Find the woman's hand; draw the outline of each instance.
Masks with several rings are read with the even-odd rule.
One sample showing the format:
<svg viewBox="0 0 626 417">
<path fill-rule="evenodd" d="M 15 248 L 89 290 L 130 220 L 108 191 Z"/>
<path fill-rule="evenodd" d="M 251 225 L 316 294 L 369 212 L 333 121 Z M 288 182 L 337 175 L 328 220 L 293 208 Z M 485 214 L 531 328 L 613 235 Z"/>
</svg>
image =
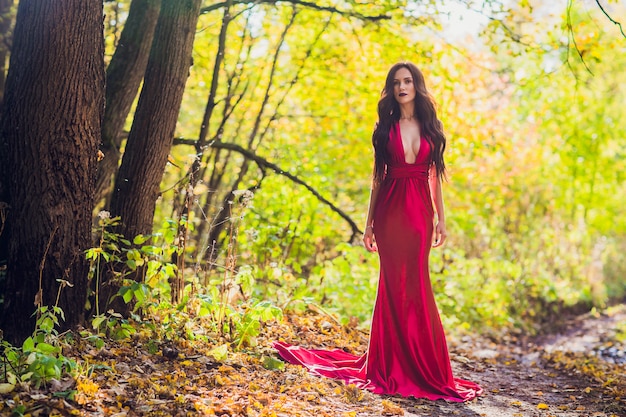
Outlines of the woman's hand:
<svg viewBox="0 0 626 417">
<path fill-rule="evenodd" d="M 447 237 L 446 227 L 445 226 L 445 222 L 443 221 L 438 221 L 435 227 L 433 234 L 433 240 L 432 247 L 437 247 L 442 246 L 445 241 Z"/>
<path fill-rule="evenodd" d="M 377 250 L 377 246 L 375 240 L 375 238 L 372 226 L 367 226 L 363 237 L 363 242 L 366 249 L 370 252 L 376 252 Z"/>
</svg>

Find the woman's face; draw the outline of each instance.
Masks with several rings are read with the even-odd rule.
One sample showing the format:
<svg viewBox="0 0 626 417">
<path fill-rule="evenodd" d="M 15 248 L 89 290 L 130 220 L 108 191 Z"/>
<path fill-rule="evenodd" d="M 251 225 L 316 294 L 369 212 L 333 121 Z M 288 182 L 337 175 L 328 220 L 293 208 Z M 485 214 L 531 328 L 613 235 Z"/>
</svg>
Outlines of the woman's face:
<svg viewBox="0 0 626 417">
<path fill-rule="evenodd" d="M 416 95 L 415 87 L 413 82 L 413 78 L 410 71 L 404 67 L 397 70 L 394 76 L 394 96 L 396 100 L 399 104 L 402 104 L 410 102 L 414 100 Z"/>
</svg>

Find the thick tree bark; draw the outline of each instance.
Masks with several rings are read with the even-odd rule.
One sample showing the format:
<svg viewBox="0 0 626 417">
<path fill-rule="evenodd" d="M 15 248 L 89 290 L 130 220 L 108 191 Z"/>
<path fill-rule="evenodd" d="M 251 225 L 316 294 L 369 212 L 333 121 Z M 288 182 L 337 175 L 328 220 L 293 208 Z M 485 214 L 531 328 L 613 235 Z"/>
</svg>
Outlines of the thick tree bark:
<svg viewBox="0 0 626 417">
<path fill-rule="evenodd" d="M 151 234 L 156 203 L 160 193 L 159 186 L 166 166 L 168 154 L 172 146 L 176 124 L 190 65 L 192 64 L 192 48 L 200 8 L 201 0 L 163 0 L 154 40 L 150 55 L 142 89 L 120 168 L 116 178 L 110 209 L 113 216 L 121 216 L 121 226 L 117 231 L 130 239 L 139 234 Z M 119 290 L 119 283 L 110 280 L 103 286 L 101 294 L 103 301 L 109 300 Z M 127 307 L 117 302 L 111 306 L 116 310 L 123 313 L 128 312 Z M 140 273 L 132 277 L 140 281 L 144 276 Z"/>
<path fill-rule="evenodd" d="M 13 0 L 0 0 L 0 103 L 4 94 L 6 75 L 6 68 L 7 66 L 11 42 L 11 31 L 14 15 L 12 10 L 13 6 Z"/>
<path fill-rule="evenodd" d="M 100 201 L 107 193 L 111 187 L 112 178 L 117 170 L 121 155 L 120 150 L 124 125 L 137 94 L 145 72 L 161 5 L 161 0 L 133 0 L 119 41 L 106 73 L 106 105 L 102 131 L 102 142 L 101 149 L 105 157 L 99 162 L 96 186 L 96 203 Z"/>
<path fill-rule="evenodd" d="M 14 19 L 13 6 L 13 0 L 0 0 L 0 104 L 4 95 L 6 76 L 6 69 L 8 62 L 12 33 L 12 24 Z M 8 257 L 8 240 L 1 237 L 4 232 L 4 228 L 7 211 L 7 188 L 6 167 L 2 162 L 2 158 L 0 154 L 0 311 L 2 311 L 2 305 L 3 299 L 5 278 L 3 269 Z M 6 152 L 6 149 L 2 148 L 2 141 L 0 138 L 0 152 Z M 0 113 L 0 119 L 2 118 Z"/>
<path fill-rule="evenodd" d="M 101 124 L 104 107 L 104 79 L 103 6 L 101 0 L 58 0 L 51 2 L 36 0 L 20 0 L 18 8 L 10 63 L 3 106 L 1 163 L 6 167 L 9 212 L 5 232 L 0 239 L 9 239 L 9 253 L 4 306 L 0 321 L 6 339 L 18 343 L 30 334 L 34 327 L 33 311 L 36 307 L 57 305 L 64 310 L 66 320 L 61 327 L 68 328 L 82 321 L 87 292 L 88 264 L 83 253 L 90 245 L 91 215 L 95 182 L 97 149 L 101 136 Z M 72 286 L 60 286 L 59 280 L 64 280 Z"/>
</svg>

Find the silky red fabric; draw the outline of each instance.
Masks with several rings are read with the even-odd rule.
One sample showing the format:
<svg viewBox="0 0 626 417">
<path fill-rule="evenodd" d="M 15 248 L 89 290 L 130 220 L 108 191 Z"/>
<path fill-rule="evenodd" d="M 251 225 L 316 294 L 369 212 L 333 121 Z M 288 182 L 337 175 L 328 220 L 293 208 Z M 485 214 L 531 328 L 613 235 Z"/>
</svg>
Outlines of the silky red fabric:
<svg viewBox="0 0 626 417">
<path fill-rule="evenodd" d="M 428 173 L 430 161 L 430 146 L 428 140 L 422 138 L 415 164 L 406 164 L 399 126 L 392 128 L 388 147 L 390 158 L 385 179 L 380 187 L 374 211 L 374 227 L 380 262 L 380 277 L 372 321 L 368 351 L 360 357 L 340 350 L 307 349 L 275 341 L 274 346 L 286 361 L 304 366 L 317 375 L 341 380 L 375 393 L 460 402 L 471 400 L 482 393 L 482 388 L 475 383 L 453 377 L 445 336 L 432 290 L 429 274 L 428 259 L 432 242 L 434 212 L 428 182 Z"/>
</svg>

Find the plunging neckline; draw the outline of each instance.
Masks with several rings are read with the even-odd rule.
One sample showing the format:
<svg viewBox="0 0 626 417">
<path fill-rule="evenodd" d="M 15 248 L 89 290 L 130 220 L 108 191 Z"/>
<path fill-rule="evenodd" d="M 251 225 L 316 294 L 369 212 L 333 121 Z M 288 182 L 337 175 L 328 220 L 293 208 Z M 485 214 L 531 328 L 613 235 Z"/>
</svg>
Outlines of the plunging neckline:
<svg viewBox="0 0 626 417">
<path fill-rule="evenodd" d="M 419 142 L 419 146 L 418 150 L 415 154 L 415 160 L 411 163 L 406 161 L 406 153 L 403 140 L 402 137 L 402 133 L 400 124 L 398 121 L 397 125 L 398 133 L 398 137 L 399 139 L 402 152 L 402 159 L 405 165 L 414 165 L 418 162 L 418 158 L 422 149 L 422 143 L 423 137 L 421 134 L 421 130 L 420 128 Z"/>
</svg>

